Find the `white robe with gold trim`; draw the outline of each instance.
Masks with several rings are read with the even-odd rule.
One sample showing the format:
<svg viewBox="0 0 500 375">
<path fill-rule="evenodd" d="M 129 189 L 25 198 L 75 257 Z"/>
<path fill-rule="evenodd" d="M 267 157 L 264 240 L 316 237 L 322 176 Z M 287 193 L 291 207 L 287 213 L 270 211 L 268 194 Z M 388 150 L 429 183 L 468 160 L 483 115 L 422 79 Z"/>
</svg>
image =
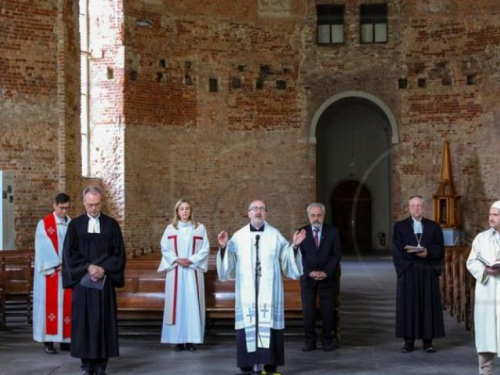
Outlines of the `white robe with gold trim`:
<svg viewBox="0 0 500 375">
<path fill-rule="evenodd" d="M 210 249 L 205 227 L 200 223 L 195 229 L 192 224 L 179 222 L 177 230 L 170 224 L 166 229 L 161 241 L 162 259 L 158 272 L 166 271 L 165 298 L 165 305 L 161 339 L 161 343 L 171 343 L 175 344 L 190 343 L 198 344 L 203 343 L 205 322 L 205 302 L 204 279 L 203 273 L 207 272 L 208 262 L 208 257 Z M 181 267 L 174 261 L 178 258 L 187 258 L 193 263 L 188 267 Z"/>
</svg>

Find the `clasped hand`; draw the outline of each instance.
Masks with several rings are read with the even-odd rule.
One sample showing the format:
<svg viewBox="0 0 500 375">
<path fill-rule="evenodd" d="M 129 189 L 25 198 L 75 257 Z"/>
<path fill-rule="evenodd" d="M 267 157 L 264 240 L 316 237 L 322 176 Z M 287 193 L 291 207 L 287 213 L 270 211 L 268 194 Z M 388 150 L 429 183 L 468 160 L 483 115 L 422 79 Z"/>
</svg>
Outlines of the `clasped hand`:
<svg viewBox="0 0 500 375">
<path fill-rule="evenodd" d="M 500 269 L 489 267 L 491 266 L 486 266 L 484 272 L 488 275 L 492 276 L 496 276 L 500 273 Z"/>
<path fill-rule="evenodd" d="M 187 258 L 177 258 L 175 262 L 182 267 L 188 267 L 193 263 Z"/>
<path fill-rule="evenodd" d="M 93 281 L 96 281 L 104 277 L 105 273 L 104 269 L 102 267 L 95 265 L 91 265 L 88 267 L 88 271 Z"/>
<path fill-rule="evenodd" d="M 319 281 L 323 280 L 327 278 L 327 274 L 325 272 L 321 271 L 312 271 L 309 273 L 309 277 L 313 278 L 315 280 Z"/>
</svg>

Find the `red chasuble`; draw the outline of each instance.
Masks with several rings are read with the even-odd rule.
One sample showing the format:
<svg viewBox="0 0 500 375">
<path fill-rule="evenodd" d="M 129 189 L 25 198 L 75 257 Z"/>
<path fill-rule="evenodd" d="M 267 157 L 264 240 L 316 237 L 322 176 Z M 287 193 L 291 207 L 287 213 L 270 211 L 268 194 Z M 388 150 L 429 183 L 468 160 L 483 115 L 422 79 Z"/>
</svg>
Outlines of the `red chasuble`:
<svg viewBox="0 0 500 375">
<path fill-rule="evenodd" d="M 55 272 L 45 277 L 46 283 L 46 302 L 45 306 L 46 310 L 46 334 L 51 335 L 58 335 L 58 310 L 59 276 L 59 271 L 55 271 Z M 63 306 L 63 337 L 66 338 L 70 337 L 71 333 L 71 289 L 64 289 Z M 56 221 L 53 213 L 44 217 L 44 225 L 46 233 L 53 245 L 56 253 L 59 253 Z"/>
</svg>

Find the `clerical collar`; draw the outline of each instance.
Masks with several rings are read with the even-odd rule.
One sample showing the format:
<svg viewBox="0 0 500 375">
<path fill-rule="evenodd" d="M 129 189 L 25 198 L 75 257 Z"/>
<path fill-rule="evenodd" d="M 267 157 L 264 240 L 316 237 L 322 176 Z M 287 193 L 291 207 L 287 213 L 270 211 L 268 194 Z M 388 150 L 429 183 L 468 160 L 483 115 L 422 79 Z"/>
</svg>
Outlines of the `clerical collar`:
<svg viewBox="0 0 500 375">
<path fill-rule="evenodd" d="M 264 224 L 259 228 L 258 229 L 256 228 L 251 224 L 250 225 L 250 231 L 253 232 L 264 232 L 264 230 L 265 224 Z"/>
</svg>

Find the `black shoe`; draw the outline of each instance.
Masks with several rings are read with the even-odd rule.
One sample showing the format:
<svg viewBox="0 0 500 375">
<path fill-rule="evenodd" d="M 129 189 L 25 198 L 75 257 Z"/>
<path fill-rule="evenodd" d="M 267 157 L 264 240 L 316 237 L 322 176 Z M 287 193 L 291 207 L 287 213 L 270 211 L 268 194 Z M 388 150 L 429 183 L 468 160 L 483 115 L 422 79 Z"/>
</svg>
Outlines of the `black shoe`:
<svg viewBox="0 0 500 375">
<path fill-rule="evenodd" d="M 194 344 L 190 343 L 187 343 L 185 347 L 186 347 L 186 350 L 192 351 L 192 352 L 197 350 L 197 349 Z"/>
<path fill-rule="evenodd" d="M 57 354 L 57 352 L 55 348 L 54 347 L 52 342 L 48 343 L 45 343 L 45 353 L 50 354 Z"/>
<path fill-rule="evenodd" d="M 332 344 L 324 344 L 323 347 L 323 351 L 328 352 L 330 352 L 334 350 L 334 345 Z"/>
<path fill-rule="evenodd" d="M 316 350 L 316 345 L 304 345 L 306 346 L 302 347 L 302 351 L 307 352 Z"/>
<path fill-rule="evenodd" d="M 185 350 L 185 345 L 183 344 L 176 344 L 174 350 L 177 351 L 181 351 Z"/>
<path fill-rule="evenodd" d="M 69 343 L 60 343 L 60 350 L 63 351 L 69 351 L 67 352 L 71 351 L 71 344 Z"/>
<path fill-rule="evenodd" d="M 434 345 L 427 345 L 429 346 L 424 346 L 424 351 L 428 353 L 435 353 L 436 351 L 436 349 L 432 346 Z"/>
<path fill-rule="evenodd" d="M 408 353 L 413 351 L 414 350 L 414 346 L 413 345 L 405 344 L 404 344 L 400 351 L 402 352 L 400 353 Z"/>
</svg>

